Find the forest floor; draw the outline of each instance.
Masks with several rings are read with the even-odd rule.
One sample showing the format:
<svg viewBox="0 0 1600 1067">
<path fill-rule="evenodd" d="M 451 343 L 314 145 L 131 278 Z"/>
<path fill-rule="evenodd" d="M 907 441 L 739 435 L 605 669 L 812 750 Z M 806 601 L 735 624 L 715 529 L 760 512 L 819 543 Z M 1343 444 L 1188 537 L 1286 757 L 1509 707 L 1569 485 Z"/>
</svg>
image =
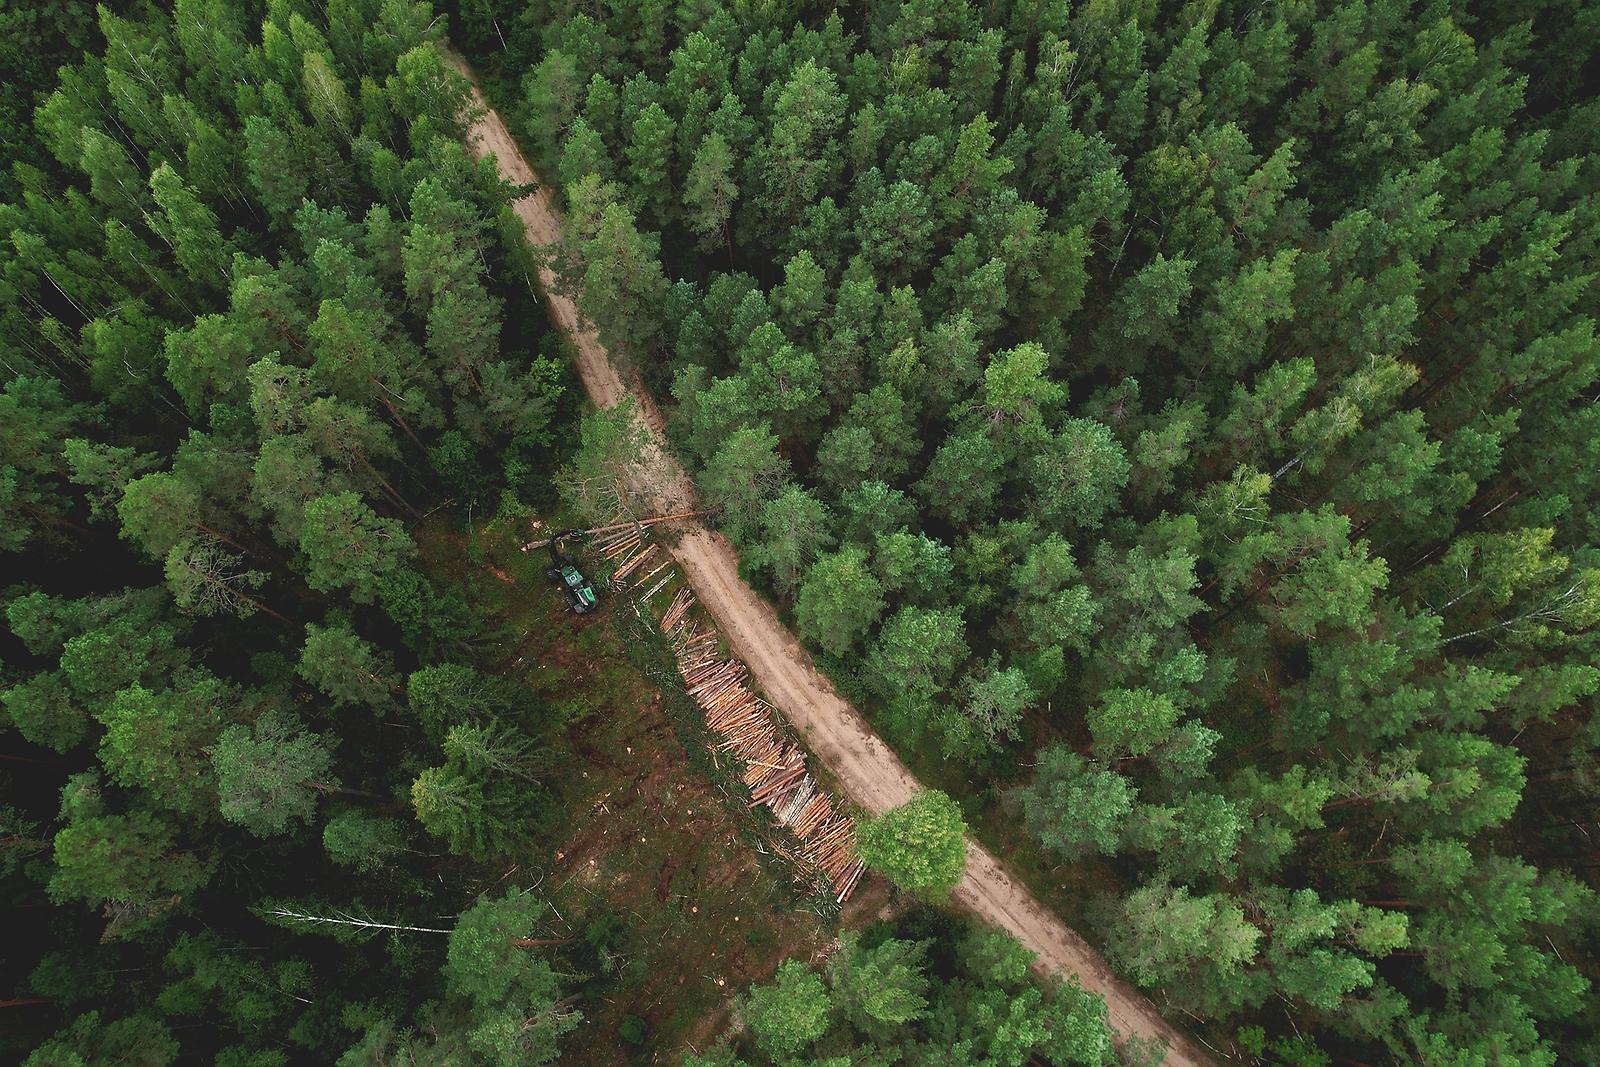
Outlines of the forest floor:
<svg viewBox="0 0 1600 1067">
<path fill-rule="evenodd" d="M 751 845 L 753 829 L 740 801 L 730 802 L 706 776 L 694 772 L 663 708 L 661 689 L 629 661 L 614 613 L 630 609 L 622 598 L 604 597 L 600 611 L 578 620 L 545 577 L 543 553 L 517 553 L 518 533 L 501 523 L 475 526 L 467 534 L 440 523 L 426 528 L 418 539 L 429 572 L 458 586 L 489 624 L 491 646 L 484 650 L 500 674 L 522 682 L 566 720 L 567 745 L 583 758 L 561 761 L 548 775 L 564 820 L 536 835 L 535 848 L 501 879 L 537 885 L 553 906 L 549 929 L 536 934 L 604 945 L 593 954 L 596 974 L 580 976 L 589 992 L 580 1006 L 585 1021 L 564 1043 L 563 1064 L 669 1063 L 685 1046 L 703 1048 L 725 1027 L 734 995 L 751 982 L 768 980 L 783 958 L 812 958 L 832 947 L 835 925 L 860 926 L 883 909 L 887 893 L 880 881 L 864 888 L 842 915 L 829 919 L 810 909 L 779 860 L 763 861 Z M 645 1042 L 632 1047 L 619 1031 L 630 1015 L 645 1022 Z"/>
<path fill-rule="evenodd" d="M 738 554 L 729 540 L 695 521 L 682 524 L 672 550 L 701 603 L 719 626 L 731 650 L 748 665 L 754 679 L 855 802 L 871 814 L 904 804 L 922 788 L 906 767 L 813 664 L 810 657 L 770 605 L 739 577 Z M 1119 978 L 1094 948 L 1047 909 L 984 847 L 969 841 L 967 872 L 954 894 L 956 902 L 989 923 L 1005 928 L 1038 956 L 1036 967 L 1044 973 L 1077 977 L 1085 989 L 1104 996 L 1119 1043 L 1131 1035 L 1167 1044 L 1166 1063 L 1177 1067 L 1211 1062 L 1197 1044 L 1165 1019 L 1148 999 Z M 516 186 L 536 186 L 515 204 L 531 244 L 550 247 L 561 242 L 561 225 L 551 191 L 540 183 L 499 115 L 474 88 L 477 111 L 467 139 L 474 158 L 494 155 L 502 177 Z M 593 330 L 583 324 L 573 300 L 557 291 L 555 276 L 548 266 L 540 266 L 540 281 L 553 322 L 570 336 L 583 385 L 596 407 L 611 408 L 629 394 Z M 695 498 L 692 482 L 666 450 L 659 416 L 643 387 L 633 389 L 651 445 L 631 488 L 650 506 L 676 510 Z M 471 67 L 455 56 L 461 71 L 472 79 Z"/>
</svg>

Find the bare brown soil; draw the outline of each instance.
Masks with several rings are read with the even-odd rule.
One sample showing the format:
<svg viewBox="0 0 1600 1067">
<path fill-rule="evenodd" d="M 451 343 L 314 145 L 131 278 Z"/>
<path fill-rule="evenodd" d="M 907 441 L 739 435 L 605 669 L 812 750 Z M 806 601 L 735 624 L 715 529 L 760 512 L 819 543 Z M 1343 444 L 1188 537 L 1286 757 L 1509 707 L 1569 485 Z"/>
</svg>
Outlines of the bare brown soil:
<svg viewBox="0 0 1600 1067">
<path fill-rule="evenodd" d="M 856 803 L 874 814 L 905 803 L 922 788 L 905 766 L 813 664 L 810 657 L 773 611 L 739 576 L 737 553 L 727 538 L 695 522 L 686 522 L 672 551 L 701 602 L 771 702 L 780 709 Z M 1118 977 L 1092 946 L 1049 911 L 984 848 L 969 841 L 967 873 L 954 894 L 956 902 L 989 923 L 1003 927 L 1037 955 L 1036 968 L 1043 973 L 1076 977 L 1084 988 L 1104 996 L 1119 1043 L 1129 1034 L 1166 1042 L 1166 1063 L 1178 1067 L 1212 1062 L 1196 1043 L 1166 1020 L 1148 999 Z M 481 109 L 468 134 L 468 146 L 475 159 L 493 154 L 503 177 L 513 184 L 538 186 L 515 204 L 532 244 L 551 247 L 561 241 L 561 223 L 549 189 L 540 184 L 500 117 L 473 89 Z M 553 322 L 568 334 L 577 354 L 577 372 L 596 407 L 611 408 L 629 394 L 593 329 L 585 324 L 572 300 L 558 292 L 553 271 L 541 266 L 539 277 Z M 655 446 L 632 490 L 662 507 L 675 509 L 696 496 L 688 476 L 666 452 L 653 402 L 639 389 L 640 421 Z M 470 79 L 471 69 L 457 57 L 458 66 Z"/>
<path fill-rule="evenodd" d="M 584 759 L 556 761 L 541 774 L 568 817 L 541 832 L 516 863 L 476 888 L 494 894 L 511 884 L 533 885 L 551 906 L 532 938 L 567 940 L 583 967 L 596 967 L 604 980 L 579 1005 L 584 1019 L 564 1043 L 561 1063 L 575 1067 L 677 1063 L 685 1047 L 703 1049 L 728 1026 L 735 996 L 752 982 L 767 981 L 784 958 L 810 958 L 833 942 L 832 925 L 802 905 L 790 877 L 775 863 L 764 863 L 748 844 L 751 828 L 738 800 L 727 796 L 705 775 L 694 774 L 655 683 L 629 662 L 619 630 L 607 618 L 628 604 L 624 598 L 607 598 L 598 613 L 576 620 L 544 575 L 540 555 L 517 552 L 523 531 L 500 521 L 478 526 L 469 537 L 442 523 L 429 524 L 416 534 L 427 572 L 459 586 L 486 621 L 481 641 L 503 677 L 519 683 L 566 722 L 566 743 Z M 622 1039 L 619 1028 L 630 1015 L 646 1022 L 646 1041 L 635 1050 Z M 606 956 L 591 955 L 588 939 L 599 923 Z M 883 888 L 874 882 L 861 896 L 883 903 Z M 863 925 L 854 900 L 843 921 Z M 468 559 L 468 540 L 481 546 L 484 559 Z"/>
</svg>

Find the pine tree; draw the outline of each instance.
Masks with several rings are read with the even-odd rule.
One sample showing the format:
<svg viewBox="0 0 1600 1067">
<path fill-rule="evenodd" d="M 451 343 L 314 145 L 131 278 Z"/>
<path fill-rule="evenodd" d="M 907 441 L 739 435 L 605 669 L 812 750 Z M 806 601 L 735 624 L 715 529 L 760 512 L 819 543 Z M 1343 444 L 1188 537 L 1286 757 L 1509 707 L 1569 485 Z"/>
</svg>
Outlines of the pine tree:
<svg viewBox="0 0 1600 1067">
<path fill-rule="evenodd" d="M 889 704 L 897 732 L 908 738 L 925 731 L 934 700 L 968 655 L 963 623 L 957 612 L 908 606 L 897 611 L 886 620 L 867 659 L 875 687 Z M 805 606 L 805 592 L 811 584 L 802 589 L 801 607 Z"/>
<path fill-rule="evenodd" d="M 493 1064 L 545 1064 L 556 1060 L 558 1039 L 579 1024 L 583 1015 L 570 1009 L 573 998 L 562 998 L 559 976 L 548 960 L 525 945 L 547 907 L 534 893 L 511 889 L 501 898 L 483 897 L 460 915 L 449 937 L 444 976 L 451 990 L 472 1004 L 472 1017 L 467 1038 L 472 1050 Z"/>
<path fill-rule="evenodd" d="M 221 813 L 226 820 L 240 825 L 256 836 L 267 837 L 285 833 L 293 823 L 312 821 L 317 792 L 337 784 L 330 778 L 331 756 L 326 739 L 306 732 L 291 716 L 270 709 L 257 718 L 252 728 L 237 723 L 221 731 L 210 753 L 211 763 L 216 776 Z"/>
<path fill-rule="evenodd" d="M 1018 667 L 991 667 L 985 672 L 968 678 L 958 716 L 946 715 L 943 720 L 946 755 L 961 753 L 976 755 L 994 749 L 1005 741 L 1017 739 L 1024 714 L 1038 699 L 1025 672 Z"/>
<path fill-rule="evenodd" d="M 800 208 L 815 201 L 833 183 L 840 160 L 834 138 L 845 117 L 846 99 L 839 91 L 833 72 L 809 60 L 797 65 L 776 96 L 769 135 L 761 145 L 758 156 L 768 201 L 776 220 L 790 220 L 798 214 Z"/>
<path fill-rule="evenodd" d="M 869 948 L 854 937 L 846 937 L 830 962 L 829 973 L 831 993 L 855 1026 L 870 1036 L 883 1039 L 925 1016 L 928 1004 L 926 995 L 930 984 L 923 972 L 925 944 L 891 939 Z"/>
<path fill-rule="evenodd" d="M 392 657 L 359 636 L 343 621 L 335 619 L 324 625 L 306 623 L 306 634 L 297 669 L 299 676 L 329 698 L 335 707 L 364 705 L 381 714 L 393 704 L 396 685 Z"/>
<path fill-rule="evenodd" d="M 708 460 L 701 481 L 709 501 L 721 509 L 723 522 L 731 535 L 741 542 L 755 543 L 759 524 L 766 508 L 774 500 L 785 480 L 788 464 L 777 452 L 778 439 L 761 427 L 736 430 Z"/>
<path fill-rule="evenodd" d="M 741 1014 L 762 1049 L 775 1058 L 791 1057 L 820 1037 L 826 1031 L 828 1002 L 822 982 L 795 960 L 786 960 L 779 966 L 773 985 L 756 988 L 741 1007 Z"/>
<path fill-rule="evenodd" d="M 687 225 L 700 236 L 702 247 L 708 249 L 721 245 L 728 248 L 731 259 L 731 241 L 729 223 L 741 192 L 736 180 L 737 170 L 732 150 L 726 138 L 714 130 L 707 133 L 696 150 L 685 182 L 683 194 Z"/>
<path fill-rule="evenodd" d="M 152 222 L 157 231 L 172 247 L 179 266 L 194 282 L 219 289 L 226 288 L 230 256 L 226 241 L 221 233 L 217 216 L 194 193 L 170 166 L 162 164 L 153 171 L 150 178 L 151 195 L 163 212 Z"/>
<path fill-rule="evenodd" d="M 626 153 L 630 167 L 629 182 L 638 192 L 650 216 L 660 225 L 665 225 L 677 216 L 671 167 L 677 125 L 659 103 L 652 103 L 634 118 L 630 127 Z"/>
<path fill-rule="evenodd" d="M 637 229 L 634 214 L 618 202 L 603 203 L 588 183 L 580 182 L 576 190 L 569 190 L 575 216 L 595 211 L 593 231 L 579 243 L 584 265 L 581 306 L 586 316 L 594 321 L 610 353 L 626 363 L 639 360 L 651 351 L 661 331 L 661 306 L 669 286 L 658 261 L 659 241 Z"/>
<path fill-rule="evenodd" d="M 833 655 L 844 655 L 857 644 L 885 607 L 881 583 L 868 571 L 866 553 L 857 546 L 848 546 L 833 553 L 821 556 L 811 568 L 800 588 L 796 603 L 796 613 L 802 633 Z"/>
<path fill-rule="evenodd" d="M 73 697 L 60 671 L 43 671 L 0 691 L 0 699 L 8 721 L 28 742 L 64 753 L 74 748 L 86 738 L 88 730 L 88 714 Z"/>
<path fill-rule="evenodd" d="M 139 543 L 151 557 L 162 558 L 196 530 L 229 543 L 226 537 L 200 520 L 201 499 L 198 487 L 175 472 L 157 472 L 135 479 L 127 484 L 118 505 L 122 536 Z"/>
<path fill-rule="evenodd" d="M 762 534 L 757 556 L 773 573 L 779 592 L 786 596 L 793 596 L 804 574 L 820 553 L 832 546 L 834 539 L 830 532 L 831 516 L 827 507 L 808 491 L 791 483 L 762 508 L 760 523 Z"/>
<path fill-rule="evenodd" d="M 307 564 L 307 580 L 315 590 L 349 589 L 351 598 L 359 603 L 369 603 L 375 598 L 380 581 L 399 567 L 401 560 L 414 550 L 410 540 L 400 523 L 376 515 L 354 492 L 340 492 L 319 496 L 306 504 L 299 545 Z"/>
<path fill-rule="evenodd" d="M 223 681 L 205 674 L 186 672 L 177 676 L 173 688 L 151 691 L 136 683 L 116 693 L 109 703 L 94 713 L 106 728 L 99 747 L 99 759 L 114 780 L 128 788 L 138 788 L 159 806 L 193 816 L 211 809 L 215 787 L 204 754 L 237 708 L 238 698 Z"/>
<path fill-rule="evenodd" d="M 1044 845 L 1068 859 L 1077 859 L 1092 850 L 1111 856 L 1121 848 L 1124 824 L 1132 811 L 1137 789 L 1126 777 L 1104 767 L 1092 765 L 1063 745 L 1053 745 L 1041 751 L 1034 780 L 1017 791 L 1016 798 L 1021 807 L 1026 828 Z"/>
<path fill-rule="evenodd" d="M 1262 932 L 1249 923 L 1239 905 L 1224 893 L 1192 896 L 1187 889 L 1154 882 L 1129 893 L 1119 910 L 1120 914 L 1109 930 L 1113 958 L 1144 986 L 1165 983 L 1186 999 L 1197 995 L 1225 1002 L 1239 984 L 1241 968 L 1254 956 Z"/>
<path fill-rule="evenodd" d="M 322 841 L 330 859 L 361 874 L 375 873 L 406 851 L 405 837 L 398 820 L 372 816 L 357 809 L 349 809 L 330 818 L 323 827 Z"/>
<path fill-rule="evenodd" d="M 101 908 L 108 918 L 105 940 L 131 938 L 158 927 L 174 908 L 181 907 L 186 896 L 203 887 L 211 875 L 204 861 L 178 848 L 173 828 L 149 813 L 136 812 L 125 815 L 93 813 L 74 818 L 55 835 L 53 850 L 55 867 L 47 887 L 54 901 L 79 901 L 92 908 Z"/>
<path fill-rule="evenodd" d="M 805 349 L 789 343 L 776 325 L 768 322 L 754 330 L 739 353 L 742 374 L 746 378 L 759 415 L 768 421 L 783 439 L 803 444 L 815 439 L 815 428 L 824 408 L 821 373 L 815 358 Z"/>
<path fill-rule="evenodd" d="M 524 838 L 531 811 L 523 791 L 512 781 L 470 771 L 456 764 L 425 769 L 411 784 L 411 802 L 417 818 L 428 832 L 443 839 L 454 852 L 485 859 L 504 854 Z"/>
<path fill-rule="evenodd" d="M 572 57 L 558 49 L 549 50 L 528 75 L 524 84 L 524 96 L 530 118 L 527 131 L 539 157 L 548 163 L 556 158 L 556 149 L 576 116 L 583 87 L 578 66 Z"/>
<path fill-rule="evenodd" d="M 181 610 L 202 616 L 230 615 L 245 619 L 259 610 L 286 621 L 283 617 L 250 594 L 266 580 L 265 572 L 242 567 L 242 557 L 229 551 L 216 539 L 204 536 L 179 542 L 169 553 L 165 561 L 164 572 L 176 606 Z"/>
</svg>

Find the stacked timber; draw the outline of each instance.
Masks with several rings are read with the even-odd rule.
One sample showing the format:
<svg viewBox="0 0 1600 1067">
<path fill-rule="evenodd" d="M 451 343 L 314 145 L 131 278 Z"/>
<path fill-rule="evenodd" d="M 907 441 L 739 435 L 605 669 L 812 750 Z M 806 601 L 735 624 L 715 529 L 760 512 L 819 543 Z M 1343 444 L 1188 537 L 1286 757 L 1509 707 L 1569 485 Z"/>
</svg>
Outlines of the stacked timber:
<svg viewBox="0 0 1600 1067">
<path fill-rule="evenodd" d="M 614 532 L 603 539 L 596 538 L 594 548 L 613 565 L 610 580 L 611 587 L 619 589 L 631 587 L 646 589 L 641 598 L 647 600 L 677 577 L 675 571 L 667 572 L 672 565 L 670 554 L 663 552 L 658 544 L 645 539 L 643 526 Z"/>
<path fill-rule="evenodd" d="M 613 559 L 622 554 L 635 550 L 642 541 L 644 529 L 640 524 L 619 524 L 604 534 L 594 536 L 591 541 L 591 547 L 598 551 L 607 559 Z"/>
<path fill-rule="evenodd" d="M 617 565 L 613 572 L 611 579 L 614 584 L 624 587 L 633 583 L 629 580 L 648 564 L 656 559 L 659 549 L 658 545 L 653 543 L 639 547 L 637 551 L 626 554 Z M 658 562 L 658 566 L 647 574 L 646 578 L 652 577 L 671 562 Z"/>
<path fill-rule="evenodd" d="M 602 538 L 595 538 L 590 547 L 613 565 L 613 572 L 640 555 L 645 547 L 642 529 L 632 528 L 617 531 Z"/>
<path fill-rule="evenodd" d="M 846 901 L 864 875 L 865 867 L 856 850 L 853 819 L 819 786 L 806 767 L 806 751 L 793 743 L 779 726 L 775 711 L 749 689 L 745 664 L 720 656 L 717 631 L 701 625 L 691 617 L 694 596 L 687 587 L 679 589 L 662 617 L 660 627 L 673 641 L 678 667 L 688 692 L 704 715 L 708 727 L 721 738 L 716 748 L 737 757 L 744 767 L 743 778 L 751 793 L 750 807 L 767 806 L 774 818 L 791 832 L 800 845 L 799 854 L 783 853 L 805 875 L 820 871 L 832 885 L 837 903 Z"/>
<path fill-rule="evenodd" d="M 678 592 L 664 614 L 660 624 L 663 632 L 668 633 L 674 633 L 690 608 L 693 604 L 693 595 L 686 586 Z"/>
</svg>

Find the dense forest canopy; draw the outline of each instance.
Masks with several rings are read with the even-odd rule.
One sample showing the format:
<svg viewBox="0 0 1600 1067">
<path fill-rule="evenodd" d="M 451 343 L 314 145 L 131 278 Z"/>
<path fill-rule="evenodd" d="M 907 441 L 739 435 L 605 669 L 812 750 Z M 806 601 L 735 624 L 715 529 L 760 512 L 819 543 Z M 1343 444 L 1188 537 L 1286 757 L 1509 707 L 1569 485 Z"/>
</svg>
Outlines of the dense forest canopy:
<svg viewBox="0 0 1600 1067">
<path fill-rule="evenodd" d="M 5 1059 L 33 1063 L 330 1062 L 359 1042 L 368 1063 L 404 1052 L 512 1063 L 546 1062 L 579 1018 L 565 989 L 578 966 L 487 938 L 495 922 L 530 928 L 544 904 L 533 896 L 472 902 L 482 872 L 464 859 L 502 857 L 553 813 L 537 769 L 559 739 L 556 709 L 477 667 L 485 620 L 420 567 L 412 533 L 421 512 L 452 504 L 514 514 L 548 501 L 560 434 L 574 412 L 559 351 L 530 293 L 528 256 L 494 170 L 470 163 L 461 146 L 464 87 L 437 47 L 443 26 L 427 7 L 399 0 L 267 5 L 181 0 L 169 16 L 152 5 L 52 4 L 6 13 L 6 203 L 0 205 L 0 523 L 5 631 L 0 681 L 7 765 L 0 835 L 7 912 Z M 376 922 L 448 935 L 386 938 Z"/>
<path fill-rule="evenodd" d="M 1072 985 L 1041 990 L 1029 980 L 1029 955 L 1014 941 L 991 930 L 954 930 L 935 914 L 914 912 L 897 926 L 874 924 L 861 935 L 846 935 L 823 968 L 809 970 L 793 959 L 783 962 L 770 982 L 753 987 L 741 1011 L 746 1038 L 739 1052 L 727 1047 L 683 1057 L 683 1067 L 740 1067 L 801 1062 L 844 1064 L 892 1062 L 895 1054 L 917 1064 L 1026 1064 L 1032 1058 L 1049 1063 L 1089 1065 L 1115 1062 L 1105 1021 L 1105 1003 Z M 1135 1055 L 1148 1054 L 1136 1044 Z"/>
<path fill-rule="evenodd" d="M 552 1063 L 578 1052 L 591 1064 L 652 1056 L 653 1025 L 688 1033 L 737 993 L 720 978 L 677 1005 L 652 992 L 651 962 L 708 948 L 643 944 L 665 927 L 708 940 L 708 898 L 669 899 L 677 856 L 626 911 L 589 881 L 568 893 L 551 883 L 574 825 L 627 834 L 631 824 L 607 811 L 638 796 L 640 778 L 591 804 L 571 782 L 620 772 L 589 741 L 664 732 L 685 775 L 697 752 L 662 715 L 635 729 L 662 675 L 649 644 L 603 613 L 582 630 L 512 605 L 539 597 L 517 581 L 541 571 L 538 556 L 501 557 L 535 516 L 557 512 L 554 476 L 578 438 L 576 389 L 534 289 L 536 260 L 492 161 L 473 162 L 461 143 L 473 108 L 445 49 L 445 18 L 413 0 L 81 4 L 67 0 L 0 11 L 6 84 L 0 87 L 0 569 L 0 898 L 11 919 L 0 958 L 0 1058 L 37 1067 L 62 1064 Z M 1105 1002 L 1072 986 L 1034 984 L 1023 949 L 938 912 L 918 913 L 839 955 L 826 974 L 836 996 L 891 977 L 894 988 L 830 1025 L 833 1046 L 996 1049 L 1007 1061 L 1101 1064 L 1111 1056 Z M 739 881 L 719 901 L 745 933 L 727 973 L 763 977 L 793 945 L 762 907 L 805 915 L 817 937 L 834 921 L 761 868 L 742 840 L 703 814 L 687 827 Z M 741 1003 L 754 1031 L 778 1034 L 769 992 Z M 823 979 L 790 962 L 776 978 L 820 994 Z M 511 586 L 486 600 L 468 571 Z M 685 794 L 713 805 L 711 781 Z"/>
<path fill-rule="evenodd" d="M 670 432 L 737 545 L 835 679 L 871 704 L 880 729 L 923 768 L 960 763 L 970 807 L 1004 805 L 1051 864 L 1094 865 L 1107 882 L 1093 931 L 1125 975 L 1246 1052 L 1309 1064 L 1335 1057 L 1443 1064 L 1588 1062 L 1598 1058 L 1595 974 L 1596 629 L 1600 608 L 1596 299 L 1600 111 L 1592 94 L 1600 10 L 1576 3 L 923 2 L 461 5 L 461 36 L 496 66 L 542 172 L 560 179 L 573 227 L 562 266 L 607 345 L 671 403 Z"/>
<path fill-rule="evenodd" d="M 1055 896 L 1124 976 L 1230 1056 L 1275 1063 L 1556 1064 L 1600 1061 L 1596 792 L 1600 792 L 1600 345 L 1595 332 L 1600 203 L 1599 7 L 1577 3 L 893 0 L 845 6 L 786 0 L 461 0 L 442 13 L 414 0 L 183 0 L 167 5 L 54 0 L 0 10 L 0 462 L 0 880 L 12 921 L 4 952 L 7 1058 L 31 1063 L 552 1062 L 599 997 L 645 979 L 622 962 L 627 922 L 598 913 L 561 927 L 522 861 L 575 813 L 551 783 L 580 756 L 567 727 L 593 706 L 542 697 L 506 670 L 498 625 L 422 550 L 430 537 L 481 558 L 472 516 L 516 522 L 557 509 L 553 478 L 580 435 L 575 386 L 533 288 L 546 254 L 614 356 L 664 400 L 670 436 L 747 565 L 829 672 L 923 776 L 959 801 L 881 821 L 866 846 L 916 888 L 950 884 L 958 825 L 963 814 Z M 689 1063 L 1107 1063 L 1105 1004 L 1070 985 L 1034 985 L 1021 949 L 918 905 L 751 989 L 729 1037 Z M 463 150 L 467 87 L 443 53 L 446 33 L 489 74 L 488 89 L 568 213 L 563 246 L 529 250 L 507 185 Z M 615 1049 L 645 1040 L 634 1018 Z"/>
</svg>

